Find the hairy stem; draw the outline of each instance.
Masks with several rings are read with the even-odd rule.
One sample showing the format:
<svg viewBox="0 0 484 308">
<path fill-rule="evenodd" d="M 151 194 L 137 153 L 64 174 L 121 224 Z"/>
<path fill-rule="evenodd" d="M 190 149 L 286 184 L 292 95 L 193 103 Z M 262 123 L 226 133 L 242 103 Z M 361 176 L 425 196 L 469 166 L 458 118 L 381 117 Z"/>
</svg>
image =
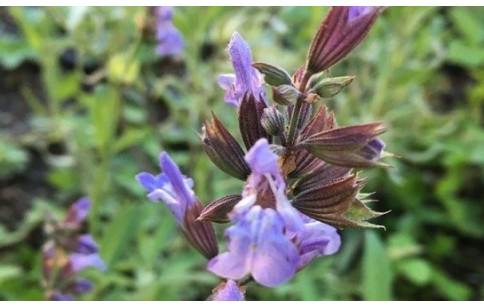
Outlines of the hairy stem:
<svg viewBox="0 0 484 308">
<path fill-rule="evenodd" d="M 293 148 L 296 137 L 299 124 L 300 114 L 301 109 L 305 99 L 299 98 L 295 105 L 292 113 L 290 122 L 286 148 L 290 150 Z M 312 74 L 307 70 L 304 74 L 298 89 L 303 94 L 310 77 Z"/>
</svg>

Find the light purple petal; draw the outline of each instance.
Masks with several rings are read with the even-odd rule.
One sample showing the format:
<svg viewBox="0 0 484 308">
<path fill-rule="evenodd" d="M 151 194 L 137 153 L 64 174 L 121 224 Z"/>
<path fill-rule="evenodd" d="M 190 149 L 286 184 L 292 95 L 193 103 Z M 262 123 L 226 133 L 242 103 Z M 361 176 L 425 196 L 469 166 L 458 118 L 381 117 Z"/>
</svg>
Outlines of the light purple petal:
<svg viewBox="0 0 484 308">
<path fill-rule="evenodd" d="M 93 283 L 89 280 L 85 279 L 80 279 L 75 282 L 75 291 L 77 294 L 81 294 L 85 293 L 89 291 L 94 287 Z"/>
<path fill-rule="evenodd" d="M 361 16 L 365 15 L 372 11 L 375 8 L 371 6 L 350 6 L 348 12 L 348 23 L 352 22 L 353 21 Z"/>
<path fill-rule="evenodd" d="M 91 204 L 89 198 L 85 197 L 83 197 L 77 201 L 71 206 L 67 215 L 65 219 L 65 223 L 72 224 L 79 224 L 83 222 L 86 218 L 87 217 L 90 210 L 90 206 Z"/>
<path fill-rule="evenodd" d="M 220 74 L 218 78 L 217 77 L 217 81 L 220 87 L 224 90 L 236 91 L 235 90 L 236 77 L 235 74 Z"/>
<path fill-rule="evenodd" d="M 276 200 L 276 210 L 283 220 L 285 226 L 289 231 L 294 232 L 298 232 L 304 228 L 304 223 L 299 212 L 294 208 L 288 199 L 285 193 L 284 188 L 281 187 L 274 192 Z"/>
<path fill-rule="evenodd" d="M 169 185 L 169 181 L 166 175 L 162 174 L 155 176 L 151 174 L 144 172 L 142 173 L 141 173 L 136 176 L 136 180 L 149 192 L 151 192 L 157 189 L 168 186 Z"/>
<path fill-rule="evenodd" d="M 226 229 L 225 234 L 227 242 L 228 251 L 220 254 L 209 261 L 207 268 L 210 271 L 221 277 L 232 279 L 239 279 L 247 275 L 250 271 L 251 250 L 250 247 L 252 243 L 251 222 L 246 220 L 241 219 L 234 225 Z"/>
<path fill-rule="evenodd" d="M 179 168 L 173 161 L 165 151 L 160 154 L 160 165 L 164 173 L 167 177 L 176 195 L 179 202 L 182 207 L 192 206 L 195 201 L 195 196 L 189 185 L 188 186 L 185 180 L 187 178 L 182 174 Z M 185 209 L 181 210 L 184 214 Z"/>
<path fill-rule="evenodd" d="M 236 86 L 236 78 L 234 74 L 222 74 L 218 77 L 217 81 L 220 87 L 225 91 L 224 100 L 227 103 L 235 107 L 238 107 L 239 103 L 239 98 L 241 98 L 237 95 Z"/>
<path fill-rule="evenodd" d="M 244 296 L 240 289 L 239 288 L 236 282 L 232 280 L 228 280 L 226 283 L 222 283 L 214 294 L 213 296 L 213 300 L 216 301 L 242 301 L 244 300 Z"/>
<path fill-rule="evenodd" d="M 243 198 L 234 206 L 233 210 L 229 213 L 229 217 L 231 221 L 237 221 L 241 219 L 244 219 L 245 215 L 250 211 L 251 207 L 255 204 L 257 197 L 256 195 L 247 195 L 249 196 Z"/>
<path fill-rule="evenodd" d="M 171 22 L 173 14 L 173 8 L 169 6 L 160 6 L 155 8 L 158 22 Z"/>
<path fill-rule="evenodd" d="M 63 294 L 59 292 L 56 292 L 51 296 L 50 300 L 55 301 L 73 301 L 74 299 L 73 295 L 69 294 Z"/>
<path fill-rule="evenodd" d="M 263 97 L 262 103 L 267 104 L 265 97 L 265 92 L 261 82 L 261 76 L 257 70 L 252 66 L 253 62 L 250 48 L 246 41 L 241 37 L 239 33 L 235 32 L 232 36 L 228 46 L 228 50 L 235 74 L 235 82 L 229 83 L 227 82 L 233 80 L 227 80 L 221 83 L 219 78 L 219 85 L 226 91 L 224 99 L 226 103 L 228 103 L 236 107 L 239 105 L 242 98 L 247 92 L 253 94 L 258 100 L 259 96 Z"/>
<path fill-rule="evenodd" d="M 172 21 L 173 9 L 170 7 L 157 7 L 156 10 L 157 17 L 156 32 L 156 37 L 158 41 L 156 52 L 161 56 L 175 55 L 181 53 L 184 47 L 184 41 L 181 33 L 173 26 Z"/>
<path fill-rule="evenodd" d="M 252 171 L 252 174 L 257 174 L 262 176 L 264 174 L 269 174 L 273 176 L 275 180 L 278 187 L 285 186 L 283 178 L 277 164 L 277 157 L 271 150 L 267 139 L 263 138 L 255 143 L 245 155 L 245 159 L 249 165 Z"/>
<path fill-rule="evenodd" d="M 260 91 L 259 89 L 261 85 L 259 77 L 256 72 L 255 68 L 252 67 L 253 62 L 250 48 L 246 41 L 242 37 L 237 31 L 232 36 L 229 44 L 228 49 L 234 70 L 238 86 L 240 92 L 244 93 L 249 91 L 255 94 L 256 91 Z"/>
<path fill-rule="evenodd" d="M 299 259 L 299 254 L 296 248 L 290 240 L 283 234 L 283 224 L 276 212 L 271 209 L 265 209 L 264 214 L 259 217 L 261 221 L 257 236 L 253 239 L 257 239 L 254 255 L 252 262 L 252 275 L 257 283 L 270 287 L 275 287 L 289 280 L 294 276 Z"/>
<path fill-rule="evenodd" d="M 299 257 L 299 252 L 291 241 L 284 235 L 283 230 L 284 226 L 282 221 L 278 214 L 272 209 L 263 209 L 259 206 L 253 206 L 250 211 L 233 226 L 226 230 L 226 236 L 228 240 L 228 252 L 223 253 L 211 260 L 207 269 L 222 277 L 233 279 L 239 279 L 250 273 L 258 283 L 267 286 L 276 286 L 283 283 L 291 278 L 295 273 Z"/>
<path fill-rule="evenodd" d="M 299 213 L 290 203 L 286 196 L 285 189 L 286 185 L 277 163 L 277 157 L 272 151 L 267 140 L 265 139 L 260 139 L 250 149 L 245 156 L 245 159 L 251 168 L 252 172 L 247 181 L 246 187 L 244 189 L 243 196 L 251 194 L 259 189 L 261 180 L 265 180 L 269 183 L 272 193 L 275 197 L 276 201 L 275 207 L 285 223 L 285 227 L 294 232 L 298 231 L 304 226 Z M 265 192 L 257 192 L 261 194 Z"/>
<path fill-rule="evenodd" d="M 164 56 L 175 55 L 179 54 L 183 51 L 184 47 L 184 41 L 181 33 L 173 26 L 169 25 L 170 26 L 159 27 L 157 36 L 158 42 L 156 49 L 157 55 Z"/>
<path fill-rule="evenodd" d="M 183 221 L 187 208 L 193 206 L 196 200 L 192 189 L 193 185 L 193 180 L 184 176 L 176 164 L 174 163 L 166 152 L 162 152 L 160 155 L 160 165 L 163 171 L 164 172 L 156 176 L 144 172 L 137 175 L 136 180 L 149 192 L 148 197 L 151 200 L 155 202 L 161 200 L 166 203 L 167 206 L 174 216 L 178 224 L 183 227 Z"/>
<path fill-rule="evenodd" d="M 84 254 L 88 254 L 97 253 L 98 251 L 98 246 L 90 234 L 86 234 L 78 237 L 76 252 Z"/>
<path fill-rule="evenodd" d="M 79 253 L 72 253 L 69 258 L 70 260 L 71 267 L 73 272 L 76 273 L 83 270 L 83 269 L 91 267 L 94 267 L 102 271 L 104 271 L 108 268 L 104 262 L 100 256 L 100 255 L 96 253 L 87 255 Z"/>
<path fill-rule="evenodd" d="M 383 150 L 385 146 L 384 142 L 380 139 L 376 138 L 376 139 L 371 140 L 367 145 L 359 150 L 358 149 L 358 154 L 368 160 L 372 161 L 376 161 L 381 158 L 381 155 Z"/>
<path fill-rule="evenodd" d="M 341 239 L 335 228 L 320 222 L 311 219 L 311 221 L 305 224 L 304 230 L 297 236 L 299 240 L 299 249 L 301 258 L 297 268 L 302 268 L 315 258 L 319 256 L 330 255 L 336 253 L 339 249 L 341 245 Z"/>
</svg>

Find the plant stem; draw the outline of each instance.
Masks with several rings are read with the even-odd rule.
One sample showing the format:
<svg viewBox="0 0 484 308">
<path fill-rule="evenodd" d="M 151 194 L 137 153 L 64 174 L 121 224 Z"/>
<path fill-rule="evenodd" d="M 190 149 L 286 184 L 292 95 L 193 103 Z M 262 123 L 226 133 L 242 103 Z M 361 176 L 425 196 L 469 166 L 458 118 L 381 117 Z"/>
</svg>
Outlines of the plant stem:
<svg viewBox="0 0 484 308">
<path fill-rule="evenodd" d="M 291 149 L 293 148 L 297 133 L 299 124 L 300 114 L 301 109 L 303 104 L 305 103 L 303 98 L 299 98 L 295 105 L 292 113 L 290 122 L 286 148 Z M 307 84 L 312 74 L 307 71 L 304 74 L 298 89 L 303 94 Z"/>
</svg>

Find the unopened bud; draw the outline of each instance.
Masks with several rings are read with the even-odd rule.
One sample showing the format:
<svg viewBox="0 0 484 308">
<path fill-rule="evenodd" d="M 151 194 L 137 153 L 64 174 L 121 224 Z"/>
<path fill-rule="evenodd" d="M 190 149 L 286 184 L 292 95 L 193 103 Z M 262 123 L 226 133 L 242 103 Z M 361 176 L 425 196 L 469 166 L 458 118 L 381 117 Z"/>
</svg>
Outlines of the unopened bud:
<svg viewBox="0 0 484 308">
<path fill-rule="evenodd" d="M 291 106 L 295 104 L 301 95 L 301 94 L 294 86 L 290 85 L 279 85 L 281 86 L 273 87 L 273 98 L 275 102 L 281 105 L 287 106 Z"/>
<path fill-rule="evenodd" d="M 323 98 L 330 98 L 338 94 L 343 89 L 351 83 L 356 76 L 342 76 L 340 77 L 327 78 L 323 78 L 318 81 L 317 78 L 310 83 L 310 88 L 308 92 L 310 93 L 314 93 L 318 95 Z"/>
<path fill-rule="evenodd" d="M 264 110 L 261 120 L 262 127 L 266 130 L 266 132 L 274 136 L 279 136 L 283 134 L 285 129 L 286 121 L 284 116 L 277 108 L 273 107 L 269 107 Z"/>
<path fill-rule="evenodd" d="M 278 86 L 286 84 L 289 85 L 291 84 L 291 77 L 286 71 L 279 67 L 269 64 L 261 62 L 258 62 L 251 65 L 264 75 L 264 79 L 266 83 L 272 86 Z"/>
</svg>

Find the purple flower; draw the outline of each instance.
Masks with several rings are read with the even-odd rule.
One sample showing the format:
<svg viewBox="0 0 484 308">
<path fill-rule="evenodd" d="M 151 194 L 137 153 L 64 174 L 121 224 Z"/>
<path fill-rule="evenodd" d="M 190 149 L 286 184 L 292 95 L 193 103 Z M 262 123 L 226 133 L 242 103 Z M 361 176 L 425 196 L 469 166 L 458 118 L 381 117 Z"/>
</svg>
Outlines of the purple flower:
<svg viewBox="0 0 484 308">
<path fill-rule="evenodd" d="M 369 13 L 373 10 L 373 7 L 371 6 L 350 6 L 348 12 L 348 23 L 350 23 L 360 17 Z"/>
<path fill-rule="evenodd" d="M 77 273 L 85 269 L 85 268 L 94 267 L 102 271 L 104 271 L 108 268 L 102 259 L 99 254 L 95 253 L 91 254 L 72 253 L 69 258 L 71 269 L 73 273 Z"/>
<path fill-rule="evenodd" d="M 98 252 L 98 245 L 90 234 L 79 234 L 80 229 L 90 210 L 90 202 L 88 198 L 82 198 L 71 206 L 63 222 L 59 222 L 53 223 L 53 231 L 56 236 L 44 244 L 43 251 L 42 270 L 43 280 L 45 281 L 46 297 L 50 300 L 74 300 L 74 294 L 80 294 L 85 293 L 92 289 L 93 285 L 91 281 L 84 279 L 79 279 L 77 274 L 86 268 L 93 267 L 103 271 L 108 268 Z"/>
<path fill-rule="evenodd" d="M 160 165 L 163 172 L 158 175 L 154 175 L 147 173 L 141 173 L 136 176 L 137 181 L 149 192 L 148 197 L 153 201 L 161 200 L 165 202 L 185 234 L 189 242 L 193 246 L 207 258 L 211 258 L 217 254 L 218 250 L 216 238 L 213 227 L 210 222 L 197 220 L 203 209 L 202 205 L 196 198 L 192 189 L 193 185 L 192 179 L 185 177 L 177 166 L 165 151 L 160 154 Z"/>
<path fill-rule="evenodd" d="M 303 225 L 300 215 L 296 209 L 292 207 L 285 193 L 286 184 L 277 164 L 277 157 L 272 151 L 266 139 L 259 139 L 245 155 L 245 159 L 253 172 L 248 178 L 242 194 L 243 199 L 252 196 L 257 196 L 258 205 L 265 207 L 269 206 L 275 208 L 288 229 L 295 231 L 301 229 Z M 244 202 L 240 202 L 234 207 L 234 211 L 239 211 L 248 206 L 240 204 L 248 204 L 248 199 Z M 251 205 L 255 204 L 255 199 Z"/>
<path fill-rule="evenodd" d="M 340 239 L 335 229 L 305 216 L 295 209 L 286 196 L 286 185 L 277 163 L 277 156 L 272 152 L 266 139 L 259 139 L 244 157 L 253 172 L 248 177 L 242 193 L 242 198 L 234 207 L 228 218 L 235 223 L 224 232 L 228 243 L 228 251 L 221 254 L 211 260 L 208 265 L 208 270 L 222 277 L 230 279 L 239 279 L 250 273 L 255 281 L 265 286 L 274 287 L 287 281 L 299 270 L 305 266 L 316 257 L 334 253 L 339 249 Z"/>
<path fill-rule="evenodd" d="M 170 7 L 157 7 L 156 10 L 157 19 L 156 28 L 156 37 L 158 41 L 158 45 L 155 51 L 161 56 L 165 56 L 180 54 L 184 47 L 184 43 L 183 38 L 180 32 L 173 26 L 172 21 L 173 9 Z"/>
<path fill-rule="evenodd" d="M 250 273 L 257 282 L 263 285 L 271 287 L 284 283 L 288 280 L 295 274 L 299 258 L 299 254 L 296 248 L 283 232 L 284 226 L 283 222 L 275 210 L 269 208 L 263 209 L 259 206 L 252 206 L 245 215 L 238 215 L 236 224 L 228 228 L 225 233 L 228 243 L 228 252 L 223 253 L 212 259 L 208 265 L 208 269 L 219 276 L 231 279 L 239 279 Z"/>
<path fill-rule="evenodd" d="M 56 292 L 50 296 L 50 300 L 57 301 L 73 301 L 74 299 L 73 295 L 71 294 L 63 294 L 59 292 Z"/>
<path fill-rule="evenodd" d="M 377 138 L 372 140 L 365 146 L 358 151 L 358 155 L 370 161 L 376 161 L 380 159 L 382 153 L 385 146 L 385 143 L 380 139 Z"/>
<path fill-rule="evenodd" d="M 89 198 L 85 197 L 84 197 L 75 202 L 70 208 L 64 222 L 66 224 L 80 225 L 86 218 L 89 212 L 90 208 L 90 202 Z"/>
<path fill-rule="evenodd" d="M 306 65 L 306 70 L 312 73 L 317 73 L 326 70 L 348 55 L 354 49 L 358 46 L 365 37 L 375 21 L 379 14 L 383 11 L 383 7 L 333 7 L 321 24 L 311 44 Z"/>
<path fill-rule="evenodd" d="M 90 281 L 86 279 L 80 279 L 75 282 L 75 291 L 77 294 L 81 294 L 85 293 L 89 291 L 93 288 L 93 283 Z"/>
<path fill-rule="evenodd" d="M 98 251 L 98 246 L 95 242 L 91 235 L 87 234 L 78 237 L 77 242 L 76 252 L 84 254 L 88 254 L 97 253 Z"/>
<path fill-rule="evenodd" d="M 244 294 L 239 287 L 235 281 L 229 279 L 228 281 L 219 285 L 214 292 L 212 299 L 212 300 L 217 301 L 243 301 L 244 299 Z"/>
<path fill-rule="evenodd" d="M 166 203 L 179 225 L 183 226 L 185 222 L 183 222 L 187 208 L 192 207 L 196 201 L 194 193 L 192 189 L 193 185 L 192 179 L 185 177 L 180 171 L 177 165 L 174 163 L 166 152 L 162 152 L 160 156 L 160 166 L 163 172 L 158 175 L 154 175 L 147 173 L 141 173 L 136 176 L 137 181 L 149 192 L 148 197 L 153 201 L 161 200 Z"/>
<path fill-rule="evenodd" d="M 267 105 L 265 98 L 265 92 L 261 82 L 261 76 L 257 70 L 252 66 L 253 62 L 250 49 L 246 41 L 241 37 L 239 33 L 235 32 L 230 41 L 228 49 L 235 74 L 223 74 L 218 77 L 218 84 L 225 92 L 224 98 L 225 102 L 235 107 L 239 106 L 242 98 L 247 93 L 251 93 L 257 99 L 262 96 L 262 101 Z"/>
<path fill-rule="evenodd" d="M 316 257 L 334 254 L 339 250 L 341 244 L 341 240 L 339 235 L 334 227 L 306 217 L 306 221 L 304 229 L 295 236 L 300 255 L 300 261 L 299 259 L 298 269 L 302 269 L 311 261 Z"/>
</svg>

